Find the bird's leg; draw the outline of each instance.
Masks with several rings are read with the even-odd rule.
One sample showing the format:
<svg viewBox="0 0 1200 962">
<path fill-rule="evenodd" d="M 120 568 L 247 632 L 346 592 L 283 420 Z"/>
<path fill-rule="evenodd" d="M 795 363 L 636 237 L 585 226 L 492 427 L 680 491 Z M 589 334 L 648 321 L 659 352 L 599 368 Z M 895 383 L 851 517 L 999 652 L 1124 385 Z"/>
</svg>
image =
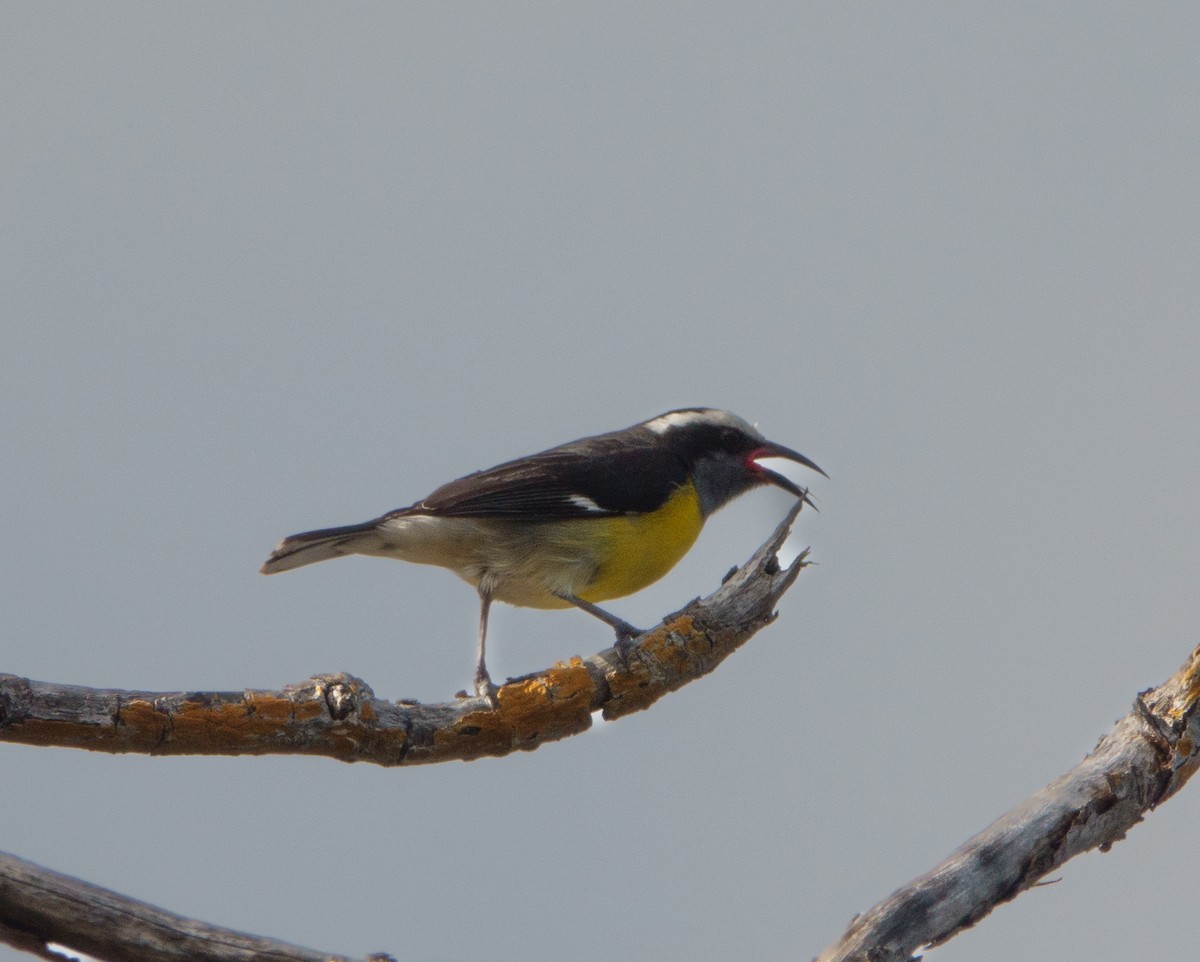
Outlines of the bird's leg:
<svg viewBox="0 0 1200 962">
<path fill-rule="evenodd" d="M 489 611 L 492 598 L 491 593 L 480 587 L 479 592 L 481 604 L 477 659 L 474 682 L 476 695 L 485 698 L 494 708 L 496 705 L 496 687 L 491 680 L 486 667 L 485 656 L 486 637 Z"/>
<path fill-rule="evenodd" d="M 645 632 L 601 608 L 570 593 L 563 592 L 556 595 L 561 599 L 605 622 L 614 629 L 616 636 L 616 650 L 624 666 L 628 668 L 628 654 L 631 647 L 633 638 Z"/>
</svg>

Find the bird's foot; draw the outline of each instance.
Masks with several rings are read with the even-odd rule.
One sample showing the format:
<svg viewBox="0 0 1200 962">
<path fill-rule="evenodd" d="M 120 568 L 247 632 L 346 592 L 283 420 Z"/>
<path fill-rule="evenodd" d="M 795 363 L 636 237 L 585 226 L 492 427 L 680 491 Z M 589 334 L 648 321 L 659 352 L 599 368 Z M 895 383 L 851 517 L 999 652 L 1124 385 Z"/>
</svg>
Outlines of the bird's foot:
<svg viewBox="0 0 1200 962">
<path fill-rule="evenodd" d="M 494 684 L 486 671 L 476 673 L 474 684 L 476 697 L 482 698 L 486 700 L 491 708 L 494 709 L 498 707 L 498 701 L 497 697 L 498 687 Z"/>
<path fill-rule="evenodd" d="M 622 669 L 629 670 L 629 655 L 633 648 L 633 639 L 645 632 L 590 602 L 584 600 L 573 594 L 564 592 L 556 594 L 558 597 L 603 621 L 615 630 L 616 636 L 615 649 Z"/>
<path fill-rule="evenodd" d="M 635 647 L 633 639 L 645 632 L 625 622 L 613 626 L 616 633 L 616 641 L 614 648 L 622 668 L 628 671 L 630 663 L 630 656 Z"/>
</svg>

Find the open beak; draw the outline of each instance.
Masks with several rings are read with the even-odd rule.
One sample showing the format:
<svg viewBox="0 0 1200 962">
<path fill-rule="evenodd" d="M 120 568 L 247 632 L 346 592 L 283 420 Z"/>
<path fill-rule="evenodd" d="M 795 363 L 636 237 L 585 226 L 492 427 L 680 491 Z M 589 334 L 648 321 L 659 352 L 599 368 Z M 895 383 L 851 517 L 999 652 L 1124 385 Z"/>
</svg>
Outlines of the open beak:
<svg viewBox="0 0 1200 962">
<path fill-rule="evenodd" d="M 783 475 L 757 463 L 760 459 L 773 458 L 781 458 L 801 464 L 828 478 L 828 476 L 818 465 L 800 453 L 772 442 L 768 442 L 753 450 L 747 459 L 748 463 L 765 482 L 778 486 L 804 501 L 811 503 L 808 499 L 806 489 L 802 488 Z"/>
</svg>

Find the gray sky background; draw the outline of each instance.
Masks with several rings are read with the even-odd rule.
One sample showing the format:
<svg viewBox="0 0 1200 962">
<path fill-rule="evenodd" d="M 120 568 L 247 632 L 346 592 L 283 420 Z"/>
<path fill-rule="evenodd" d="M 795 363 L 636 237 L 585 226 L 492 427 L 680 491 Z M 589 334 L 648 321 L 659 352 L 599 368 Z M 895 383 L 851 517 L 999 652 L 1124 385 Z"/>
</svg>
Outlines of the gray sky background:
<svg viewBox="0 0 1200 962">
<path fill-rule="evenodd" d="M 151 759 L 5 747 L 0 848 L 204 920 L 348 953 L 389 950 L 402 959 L 807 960 L 836 938 L 851 919 L 1083 757 L 1141 689 L 1165 679 L 1196 643 L 1200 372 L 1199 8 L 1184 4 L 1048 3 L 692 4 L 72 4 L 6 3 L 0 42 L 0 286 L 0 512 L 4 671 L 60 682 L 163 690 L 274 687 L 324 671 L 351 670 L 385 696 L 443 700 L 470 682 L 476 599 L 452 574 L 371 559 L 339 561 L 265 580 L 256 569 L 284 534 L 367 519 L 473 469 L 690 404 L 727 406 L 827 468 L 796 536 L 818 559 L 783 602 L 780 620 L 713 675 L 639 715 L 529 755 L 407 771 L 306 759 Z M 1200 788 L 1190 787 L 1106 855 L 1088 855 L 935 954 L 938 960 L 1112 959 L 1192 953 Z M 765 537 L 788 504 L 782 492 L 759 491 L 724 511 L 666 580 L 611 608 L 643 624 L 712 588 Z M 498 609 L 493 618 L 492 673 L 503 678 L 609 645 L 607 629 L 581 614 Z"/>
</svg>

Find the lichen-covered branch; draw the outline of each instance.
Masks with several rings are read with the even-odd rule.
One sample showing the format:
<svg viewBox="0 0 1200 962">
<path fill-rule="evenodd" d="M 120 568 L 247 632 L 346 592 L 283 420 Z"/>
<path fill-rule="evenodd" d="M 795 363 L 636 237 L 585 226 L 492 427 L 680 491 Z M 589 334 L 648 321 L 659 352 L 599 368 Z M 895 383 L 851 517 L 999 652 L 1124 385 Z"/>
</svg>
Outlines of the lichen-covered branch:
<svg viewBox="0 0 1200 962">
<path fill-rule="evenodd" d="M 1074 856 L 1094 848 L 1107 850 L 1148 812 L 1180 790 L 1200 763 L 1200 646 L 1166 683 L 1138 695 L 1131 710 L 1082 762 L 976 835 L 941 863 L 853 921 L 841 939 L 820 956 L 818 962 L 906 962 L 923 946 L 935 946 L 982 919 L 998 904 L 1010 900 Z"/>
<path fill-rule="evenodd" d="M 321 676 L 278 690 L 162 693 L 99 689 L 32 681 L 12 675 L 0 675 L 0 741 L 149 754 L 308 754 L 387 765 L 415 764 L 503 755 L 588 730 L 596 710 L 610 720 L 645 708 L 664 695 L 708 673 L 775 617 L 775 605 L 806 564 L 804 554 L 782 569 L 776 557 L 803 503 L 799 501 L 764 545 L 710 596 L 696 600 L 638 638 L 625 660 L 613 648 L 510 681 L 498 690 L 495 708 L 483 699 L 462 697 L 452 703 L 428 704 L 379 700 L 365 682 L 344 674 Z"/>
</svg>

